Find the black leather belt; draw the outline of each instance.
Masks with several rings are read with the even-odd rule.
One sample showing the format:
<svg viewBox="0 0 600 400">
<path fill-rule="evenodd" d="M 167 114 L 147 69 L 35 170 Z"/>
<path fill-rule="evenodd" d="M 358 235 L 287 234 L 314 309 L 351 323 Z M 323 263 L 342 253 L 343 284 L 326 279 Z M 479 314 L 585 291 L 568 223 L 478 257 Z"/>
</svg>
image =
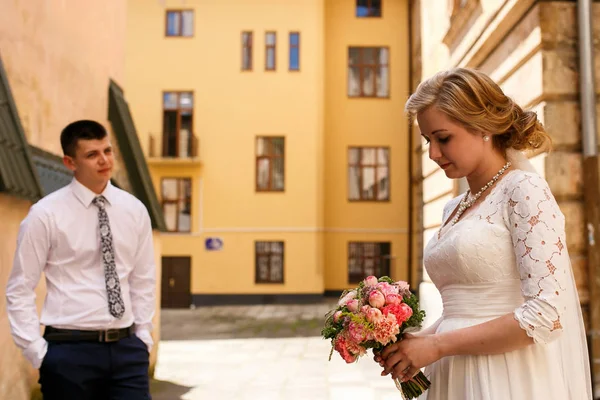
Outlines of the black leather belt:
<svg viewBox="0 0 600 400">
<path fill-rule="evenodd" d="M 116 342 L 124 338 L 131 336 L 134 332 L 134 325 L 126 328 L 95 331 L 87 330 L 78 330 L 60 329 L 49 326 L 45 327 L 44 338 L 48 341 L 58 342 L 65 341 L 85 341 L 109 343 L 110 342 Z"/>
</svg>

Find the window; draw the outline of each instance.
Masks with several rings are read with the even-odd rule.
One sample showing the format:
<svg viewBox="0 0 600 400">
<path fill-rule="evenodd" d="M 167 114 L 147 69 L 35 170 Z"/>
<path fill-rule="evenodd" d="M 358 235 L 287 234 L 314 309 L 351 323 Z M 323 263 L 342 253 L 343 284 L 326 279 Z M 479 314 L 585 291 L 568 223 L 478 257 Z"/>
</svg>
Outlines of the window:
<svg viewBox="0 0 600 400">
<path fill-rule="evenodd" d="M 253 33 L 248 31 L 242 33 L 242 71 L 252 71 L 253 49 Z"/>
<path fill-rule="evenodd" d="M 265 69 L 269 71 L 274 71 L 276 68 L 276 32 L 267 32 L 266 35 L 266 42 L 265 40 L 266 47 L 265 51 L 266 61 Z"/>
<path fill-rule="evenodd" d="M 256 191 L 284 191 L 284 175 L 285 137 L 258 137 L 256 144 Z"/>
<path fill-rule="evenodd" d="M 389 50 L 385 47 L 349 47 L 348 84 L 348 97 L 370 97 L 385 98 L 389 96 Z"/>
<path fill-rule="evenodd" d="M 191 228 L 191 179 L 187 178 L 163 178 L 161 182 L 161 189 L 162 207 L 165 219 L 167 230 L 171 232 L 190 232 Z"/>
<path fill-rule="evenodd" d="M 348 197 L 350 201 L 389 201 L 390 197 L 389 164 L 389 148 L 381 147 L 351 147 L 348 152 L 349 170 Z"/>
<path fill-rule="evenodd" d="M 194 30 L 194 10 L 171 10 L 166 12 L 166 36 L 171 37 L 192 37 Z"/>
<path fill-rule="evenodd" d="M 348 249 L 348 282 L 351 284 L 359 282 L 368 276 L 372 275 L 378 277 L 390 275 L 390 242 L 350 242 Z"/>
<path fill-rule="evenodd" d="M 382 17 L 382 0 L 356 0 L 356 17 Z"/>
<path fill-rule="evenodd" d="M 283 283 L 284 255 L 284 242 L 278 241 L 257 241 L 255 244 L 255 266 L 256 270 L 255 277 L 255 283 Z"/>
<path fill-rule="evenodd" d="M 193 92 L 163 92 L 163 157 L 178 157 L 182 158 L 195 156 L 195 146 L 193 146 L 195 139 L 193 133 Z"/>
<path fill-rule="evenodd" d="M 291 32 L 289 35 L 289 71 L 298 71 L 300 68 L 300 33 L 296 32 Z"/>
</svg>

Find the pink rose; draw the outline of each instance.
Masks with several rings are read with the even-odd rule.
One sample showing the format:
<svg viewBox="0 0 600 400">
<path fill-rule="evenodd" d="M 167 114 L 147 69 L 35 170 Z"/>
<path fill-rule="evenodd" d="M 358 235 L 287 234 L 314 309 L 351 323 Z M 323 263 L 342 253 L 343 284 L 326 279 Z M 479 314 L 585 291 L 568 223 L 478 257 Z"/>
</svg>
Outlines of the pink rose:
<svg viewBox="0 0 600 400">
<path fill-rule="evenodd" d="M 385 297 L 383 293 L 377 290 L 373 290 L 369 295 L 369 302 L 372 307 L 379 308 L 384 306 L 385 302 Z"/>
<path fill-rule="evenodd" d="M 399 304 L 402 302 L 402 298 L 400 295 L 391 293 L 385 296 L 386 305 L 387 304 Z"/>
<path fill-rule="evenodd" d="M 354 299 L 352 300 L 350 300 L 346 305 L 346 306 L 349 310 L 350 311 L 354 313 L 358 311 L 359 307 L 359 305 L 358 300 Z"/>
<path fill-rule="evenodd" d="M 357 294 L 355 290 L 352 290 L 345 295 L 338 301 L 338 305 L 340 306 L 344 306 L 345 305 L 351 300 L 355 298 Z"/>
<path fill-rule="evenodd" d="M 382 313 L 379 309 L 375 308 L 370 308 L 366 314 L 366 319 L 370 322 L 375 324 L 379 322 L 380 322 L 383 317 Z"/>
<path fill-rule="evenodd" d="M 373 276 L 368 276 L 368 277 L 364 279 L 364 282 L 365 286 L 371 287 L 377 285 L 378 281 L 377 277 Z"/>
<path fill-rule="evenodd" d="M 360 310 L 363 315 L 366 315 L 369 309 L 373 308 L 368 305 L 363 305 Z"/>
<path fill-rule="evenodd" d="M 336 311 L 333 316 L 333 319 L 335 323 L 338 323 L 340 319 L 342 316 L 342 311 Z"/>
<path fill-rule="evenodd" d="M 399 292 L 397 287 L 386 282 L 381 282 L 376 285 L 376 288 L 380 291 L 386 296 L 390 294 L 398 294 Z"/>
</svg>

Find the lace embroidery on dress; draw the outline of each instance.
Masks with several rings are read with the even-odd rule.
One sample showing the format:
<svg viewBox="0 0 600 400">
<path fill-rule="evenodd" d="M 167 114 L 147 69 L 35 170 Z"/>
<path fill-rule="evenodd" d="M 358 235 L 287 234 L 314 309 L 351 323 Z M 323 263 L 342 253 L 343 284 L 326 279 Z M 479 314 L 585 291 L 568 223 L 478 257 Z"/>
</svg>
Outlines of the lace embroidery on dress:
<svg viewBox="0 0 600 400">
<path fill-rule="evenodd" d="M 565 248 L 565 220 L 545 180 L 535 174 L 523 174 L 511 186 L 504 189 L 507 198 L 505 221 L 510 231 L 515 252 L 517 265 L 520 273 L 522 292 L 527 301 L 515 311 L 514 317 L 536 342 L 547 343 L 555 339 L 562 331 L 561 316 L 565 311 L 565 305 L 561 295 L 566 291 L 566 275 L 570 266 L 569 256 Z"/>
</svg>

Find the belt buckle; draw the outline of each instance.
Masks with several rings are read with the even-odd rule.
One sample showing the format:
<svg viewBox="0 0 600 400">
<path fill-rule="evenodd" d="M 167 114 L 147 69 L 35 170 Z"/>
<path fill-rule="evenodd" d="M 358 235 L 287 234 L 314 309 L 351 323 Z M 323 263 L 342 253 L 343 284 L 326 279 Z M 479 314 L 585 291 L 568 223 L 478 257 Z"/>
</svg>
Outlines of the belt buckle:
<svg viewBox="0 0 600 400">
<path fill-rule="evenodd" d="M 104 341 L 107 342 L 115 342 L 119 340 L 119 330 L 117 329 L 110 329 L 106 331 L 105 330 Z"/>
</svg>

